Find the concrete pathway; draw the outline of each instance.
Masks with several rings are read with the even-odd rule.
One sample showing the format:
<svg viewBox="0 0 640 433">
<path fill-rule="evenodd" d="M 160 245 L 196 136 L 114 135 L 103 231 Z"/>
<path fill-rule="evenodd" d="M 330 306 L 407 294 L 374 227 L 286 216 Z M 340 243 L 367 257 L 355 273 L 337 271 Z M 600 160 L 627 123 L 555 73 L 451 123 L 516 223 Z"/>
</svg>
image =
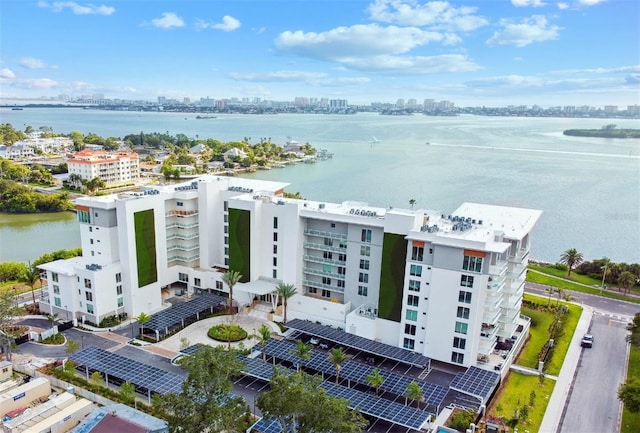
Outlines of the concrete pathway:
<svg viewBox="0 0 640 433">
<path fill-rule="evenodd" d="M 550 398 L 539 431 L 541 433 L 556 433 L 561 422 L 563 413 L 580 358 L 581 348 L 580 342 L 584 333 L 588 332 L 593 313 L 592 309 L 584 308 L 576 328 L 570 344 L 552 394 Z"/>
</svg>

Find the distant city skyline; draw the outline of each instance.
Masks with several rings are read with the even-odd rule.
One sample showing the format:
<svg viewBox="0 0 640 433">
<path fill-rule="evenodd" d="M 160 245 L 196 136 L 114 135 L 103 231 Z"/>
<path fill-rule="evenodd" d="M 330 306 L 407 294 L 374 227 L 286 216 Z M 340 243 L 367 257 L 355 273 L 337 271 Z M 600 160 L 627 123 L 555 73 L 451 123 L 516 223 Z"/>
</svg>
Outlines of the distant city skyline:
<svg viewBox="0 0 640 433">
<path fill-rule="evenodd" d="M 156 1 L 106 0 L 99 2 L 4 0 L 0 20 L 0 103 L 14 98 L 33 99 L 102 94 L 111 99 L 158 101 L 158 97 L 179 100 L 242 98 L 293 101 L 296 97 L 346 99 L 350 104 L 395 103 L 398 99 L 449 100 L 460 106 L 595 106 L 616 105 L 622 108 L 640 103 L 640 2 L 633 0 L 572 0 L 549 2 L 543 0 L 465 1 L 380 0 L 322 1 Z"/>
</svg>

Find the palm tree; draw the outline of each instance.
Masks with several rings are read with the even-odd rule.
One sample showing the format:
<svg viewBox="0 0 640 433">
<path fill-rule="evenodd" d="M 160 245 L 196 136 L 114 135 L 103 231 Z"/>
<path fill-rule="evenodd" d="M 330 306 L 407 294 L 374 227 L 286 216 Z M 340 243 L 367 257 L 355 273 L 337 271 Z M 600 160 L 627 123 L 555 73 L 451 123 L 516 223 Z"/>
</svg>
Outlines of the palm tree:
<svg viewBox="0 0 640 433">
<path fill-rule="evenodd" d="M 416 204 L 416 200 L 412 198 L 412 199 L 409 200 L 409 203 L 412 209 L 413 209 L 414 205 Z"/>
<path fill-rule="evenodd" d="M 141 337 L 144 337 L 144 324 L 150 321 L 151 320 L 151 316 L 143 312 L 141 312 L 136 318 L 137 322 L 140 324 L 141 328 Z"/>
<path fill-rule="evenodd" d="M 551 298 L 553 294 L 557 290 L 552 286 L 548 286 L 550 287 L 545 288 L 545 290 L 548 294 L 548 305 L 550 305 Z"/>
<path fill-rule="evenodd" d="M 53 328 L 58 318 L 58 313 L 53 313 L 55 314 L 47 314 L 47 319 L 51 325 L 51 328 Z"/>
<path fill-rule="evenodd" d="M 570 277 L 571 272 L 573 268 L 579 265 L 583 262 L 583 255 L 574 248 L 570 248 L 563 253 L 560 258 L 560 262 L 566 264 L 568 267 L 568 277 Z"/>
<path fill-rule="evenodd" d="M 633 274 L 628 271 L 624 271 L 618 278 L 618 285 L 622 288 L 624 289 L 624 294 L 627 295 L 629 289 L 634 286 L 635 282 L 635 278 Z"/>
<path fill-rule="evenodd" d="M 233 315 L 233 289 L 236 284 L 241 280 L 242 276 L 238 271 L 230 270 L 221 276 L 224 283 L 228 286 L 229 290 L 229 306 L 228 308 L 229 314 Z"/>
<path fill-rule="evenodd" d="M 328 359 L 334 364 L 336 371 L 336 384 L 338 384 L 339 380 L 340 371 L 344 362 L 348 359 L 348 355 L 345 354 L 341 348 L 332 348 L 328 354 Z"/>
<path fill-rule="evenodd" d="M 73 173 L 72 172 L 69 176 L 68 181 L 74 188 L 78 188 L 81 184 L 82 186 L 82 178 L 79 174 Z"/>
<path fill-rule="evenodd" d="M 418 410 L 420 407 L 420 402 L 426 400 L 422 393 L 423 391 L 422 389 L 416 381 L 412 381 L 407 385 L 405 397 L 407 397 L 412 400 L 416 400 Z"/>
<path fill-rule="evenodd" d="M 262 325 L 258 330 L 259 336 L 258 334 L 259 342 L 259 343 L 262 348 L 263 361 L 267 362 L 266 361 L 266 355 L 265 350 L 264 350 L 268 341 L 274 333 L 266 324 L 262 324 Z"/>
<path fill-rule="evenodd" d="M 306 344 L 300 340 L 296 340 L 296 347 L 289 352 L 297 357 L 301 360 L 297 365 L 297 371 L 300 372 L 301 368 L 301 363 L 310 359 L 312 351 L 313 350 L 311 346 Z"/>
<path fill-rule="evenodd" d="M 608 257 L 604 256 L 600 261 L 601 265 L 601 269 L 603 270 L 601 286 L 601 290 L 603 290 L 605 286 L 606 278 L 607 274 L 610 273 L 610 269 L 607 268 L 611 265 L 611 261 Z"/>
<path fill-rule="evenodd" d="M 34 306 L 36 302 L 34 288 L 36 282 L 40 280 L 40 272 L 36 267 L 29 264 L 28 268 L 24 274 L 22 280 L 28 284 L 31 288 L 32 298 Z"/>
<path fill-rule="evenodd" d="M 385 382 L 385 378 L 381 375 L 378 368 L 374 368 L 371 374 L 368 376 L 366 378 L 367 383 L 374 388 L 376 396 L 378 395 L 378 388 Z"/>
<path fill-rule="evenodd" d="M 279 296 L 283 298 L 283 305 L 284 313 L 283 322 L 286 323 L 287 321 L 287 313 L 288 299 L 295 295 L 297 293 L 297 289 L 291 284 L 287 284 L 281 283 L 276 287 L 276 291 Z"/>
<path fill-rule="evenodd" d="M 563 288 L 557 287 L 559 288 L 556 288 L 557 297 L 557 301 L 556 306 L 560 305 L 559 304 L 560 299 L 563 298 L 565 290 Z"/>
</svg>

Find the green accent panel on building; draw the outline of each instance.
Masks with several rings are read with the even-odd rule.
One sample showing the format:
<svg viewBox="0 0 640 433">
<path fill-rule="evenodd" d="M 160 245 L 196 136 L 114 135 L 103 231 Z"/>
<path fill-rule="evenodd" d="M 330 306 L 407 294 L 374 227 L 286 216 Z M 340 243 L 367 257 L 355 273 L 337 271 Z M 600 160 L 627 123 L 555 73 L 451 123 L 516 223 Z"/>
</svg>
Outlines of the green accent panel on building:
<svg viewBox="0 0 640 433">
<path fill-rule="evenodd" d="M 402 234 L 384 233 L 380 281 L 380 293 L 378 307 L 378 317 L 397 322 L 401 322 L 401 317 L 403 297 L 403 292 L 407 246 L 407 241 Z"/>
<path fill-rule="evenodd" d="M 250 211 L 230 208 L 229 211 L 229 269 L 238 272 L 242 275 L 240 282 L 248 282 L 251 280 L 250 275 L 251 253 L 251 224 L 250 226 L 251 216 Z"/>
<path fill-rule="evenodd" d="M 136 255 L 138 278 L 138 286 L 142 287 L 152 283 L 157 282 L 157 262 L 156 249 L 155 226 L 155 217 L 153 209 L 141 211 L 134 213 L 134 223 L 136 250 Z"/>
</svg>

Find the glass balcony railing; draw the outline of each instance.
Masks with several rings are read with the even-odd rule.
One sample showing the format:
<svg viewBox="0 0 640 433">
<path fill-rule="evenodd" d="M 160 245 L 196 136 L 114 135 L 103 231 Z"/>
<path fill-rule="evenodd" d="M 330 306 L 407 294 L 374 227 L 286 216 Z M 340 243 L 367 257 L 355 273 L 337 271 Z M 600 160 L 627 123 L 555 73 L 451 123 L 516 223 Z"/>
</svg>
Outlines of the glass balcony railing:
<svg viewBox="0 0 640 433">
<path fill-rule="evenodd" d="M 323 244 L 318 244 L 309 242 L 305 242 L 304 245 L 305 248 L 316 249 L 316 250 L 327 251 L 337 252 L 344 253 L 348 250 L 347 249 L 346 245 L 342 246 L 331 246 Z"/>
<path fill-rule="evenodd" d="M 311 229 L 305 229 L 304 232 L 305 235 L 319 236 L 320 237 L 335 239 L 342 239 L 346 240 L 347 238 L 347 234 L 345 233 L 340 233 L 323 231 Z"/>
<path fill-rule="evenodd" d="M 310 262 L 326 264 L 330 264 L 340 266 L 344 266 L 346 265 L 346 261 L 344 261 L 329 259 L 322 257 L 318 256 L 306 255 L 303 258 L 305 261 Z"/>
</svg>

